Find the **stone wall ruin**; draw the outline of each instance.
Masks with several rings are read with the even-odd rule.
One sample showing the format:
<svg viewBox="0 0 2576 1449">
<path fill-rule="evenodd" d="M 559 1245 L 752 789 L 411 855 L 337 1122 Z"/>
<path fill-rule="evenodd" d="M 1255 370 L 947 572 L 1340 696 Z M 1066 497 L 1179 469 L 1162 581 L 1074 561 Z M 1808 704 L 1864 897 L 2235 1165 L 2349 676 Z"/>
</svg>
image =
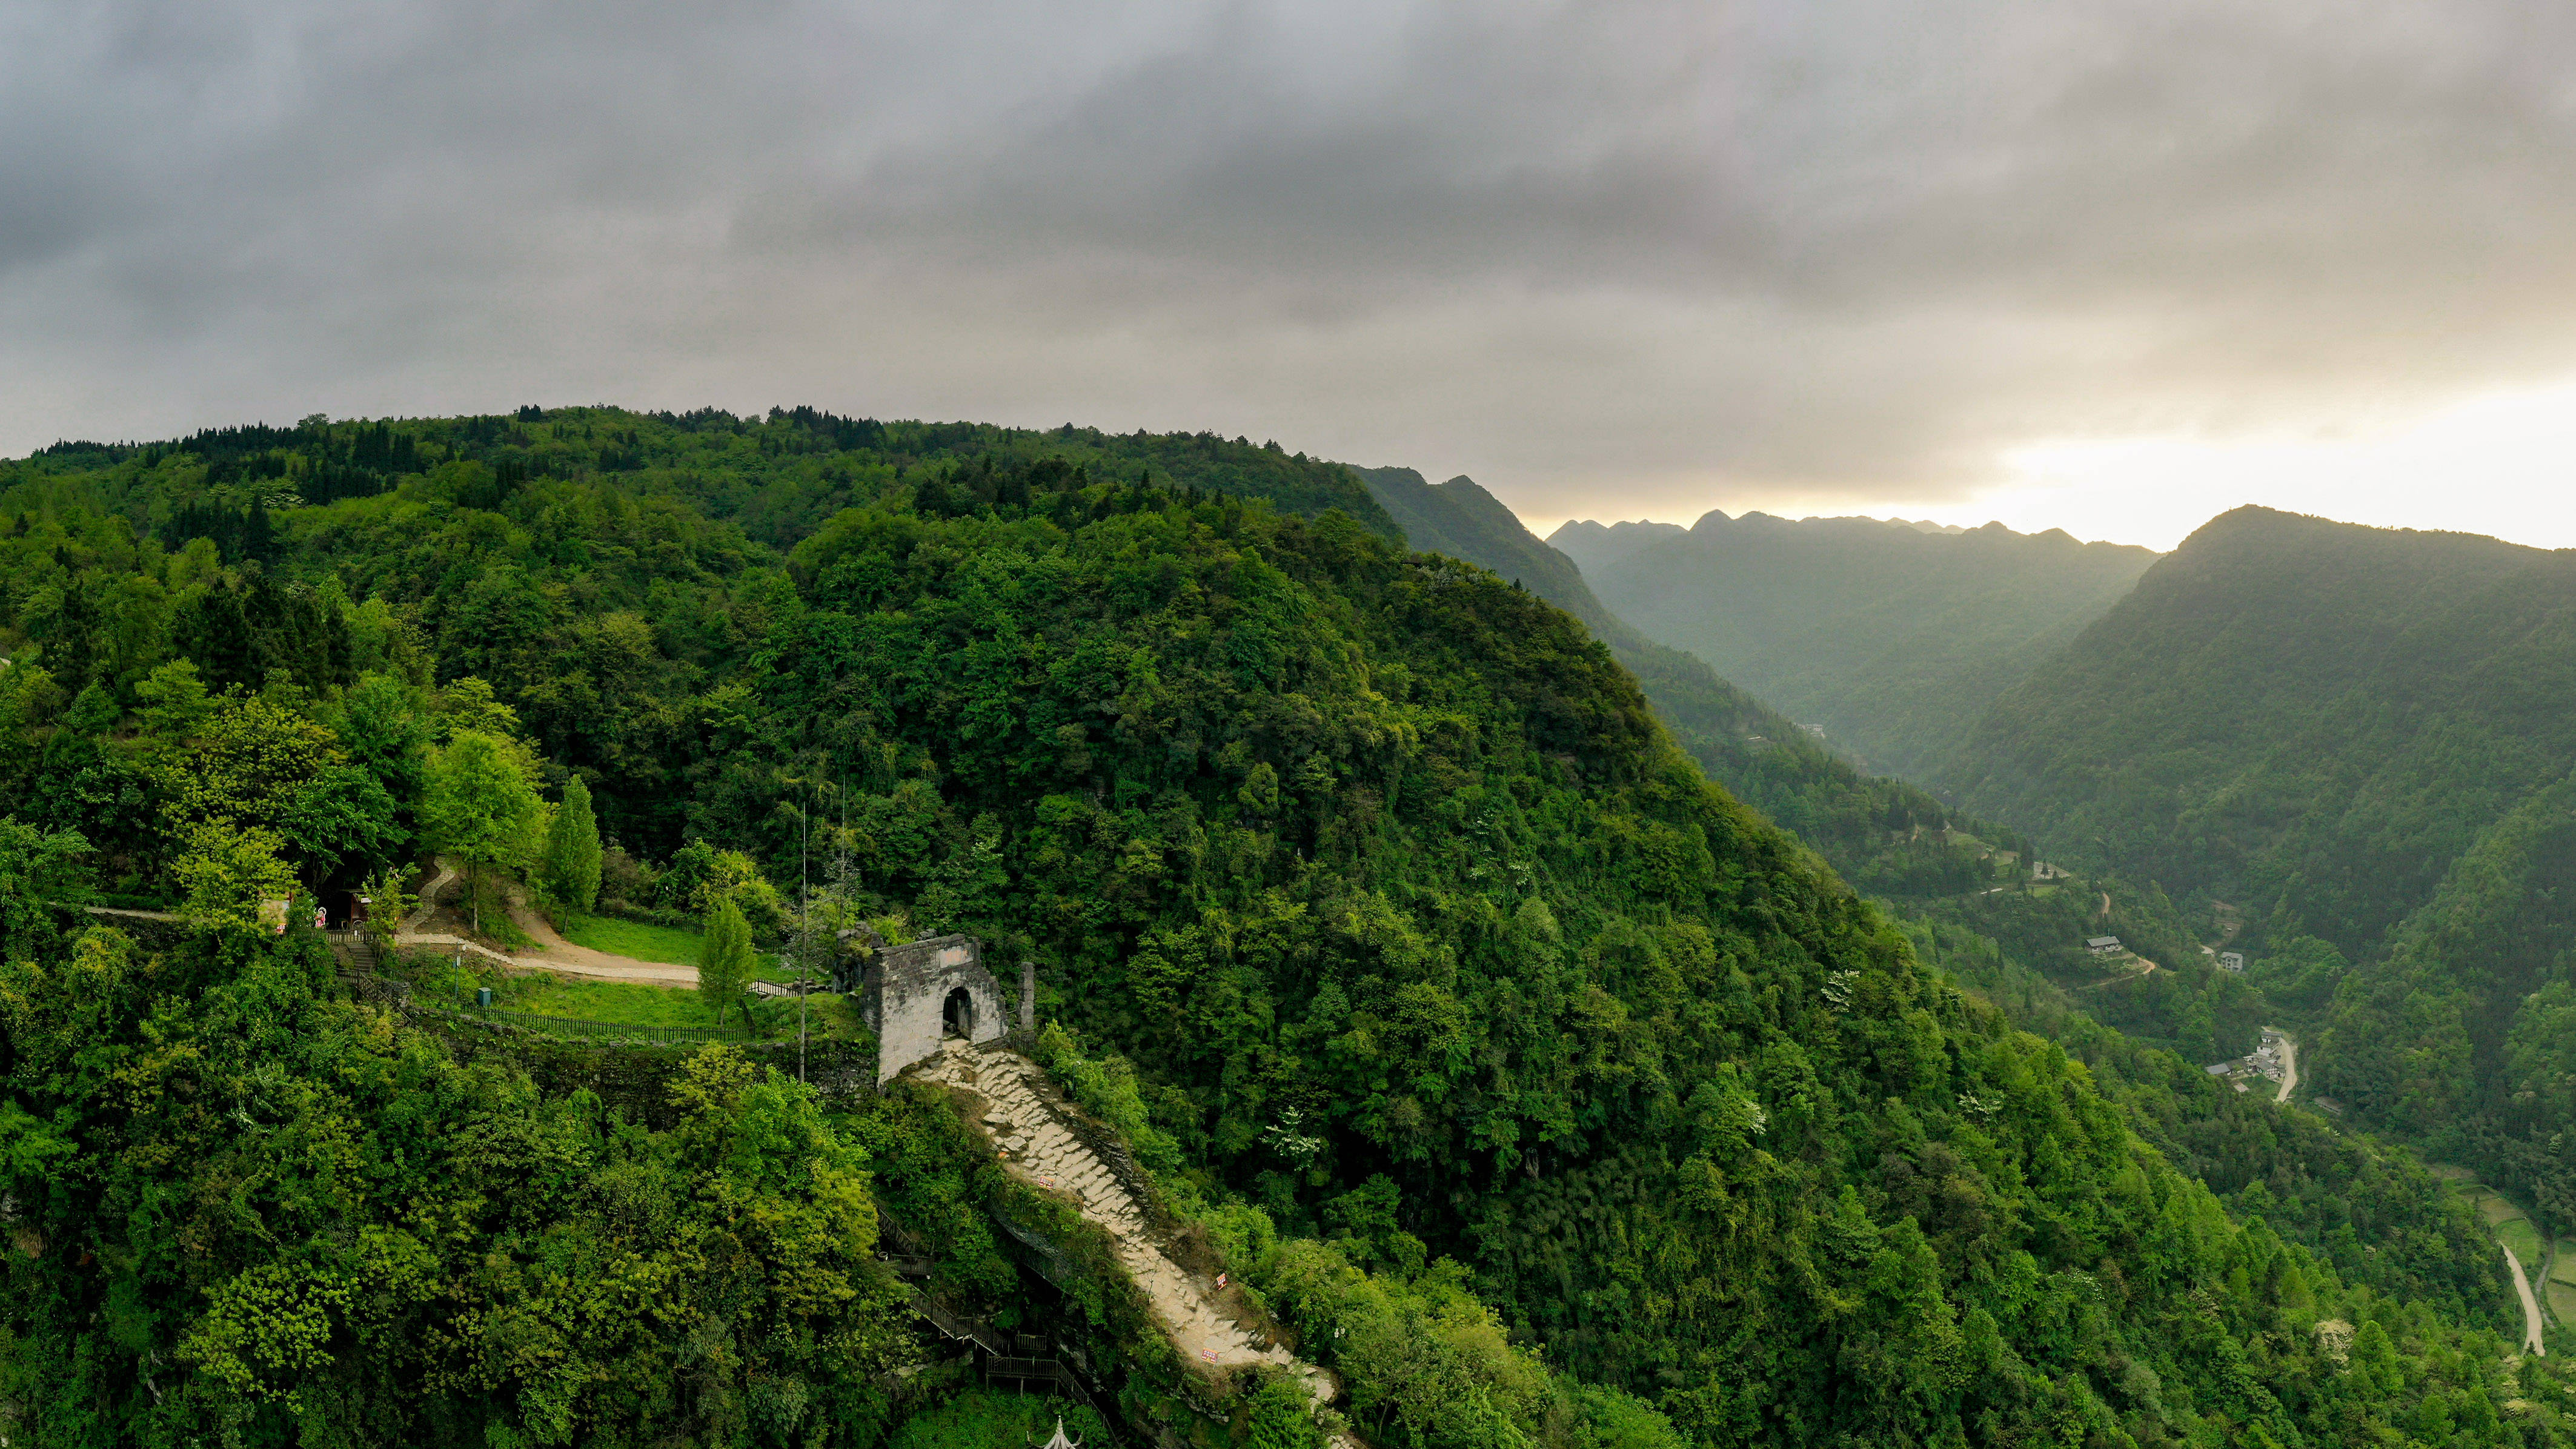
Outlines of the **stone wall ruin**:
<svg viewBox="0 0 2576 1449">
<path fill-rule="evenodd" d="M 953 1034 L 978 1045 L 1005 1037 L 1014 1026 L 1001 986 L 982 963 L 980 943 L 968 935 L 951 934 L 900 945 L 879 947 L 864 969 L 857 994 L 862 1018 L 879 1037 L 877 1081 L 882 1084 L 910 1065 L 937 1053 L 944 1038 Z"/>
</svg>

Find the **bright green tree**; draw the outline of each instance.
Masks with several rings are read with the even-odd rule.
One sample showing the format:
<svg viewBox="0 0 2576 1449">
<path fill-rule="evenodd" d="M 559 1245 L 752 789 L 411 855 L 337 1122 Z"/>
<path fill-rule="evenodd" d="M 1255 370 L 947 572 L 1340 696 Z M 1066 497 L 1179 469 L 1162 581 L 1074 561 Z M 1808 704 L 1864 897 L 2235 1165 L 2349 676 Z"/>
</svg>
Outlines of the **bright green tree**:
<svg viewBox="0 0 2576 1449">
<path fill-rule="evenodd" d="M 404 872 L 398 867 L 385 867 L 366 878 L 362 888 L 368 900 L 368 916 L 363 926 L 380 951 L 390 951 L 403 919 L 417 902 L 404 888 Z"/>
<path fill-rule="evenodd" d="M 186 894 L 181 913 L 190 923 L 204 929 L 256 930 L 270 924 L 262 919 L 262 903 L 291 899 L 296 880 L 291 869 L 281 858 L 286 843 L 276 832 L 258 827 L 202 825 L 186 836 L 186 851 L 175 863 L 175 875 Z"/>
<path fill-rule="evenodd" d="M 85 882 L 80 858 L 91 853 L 91 845 L 75 831 L 49 831 L 22 823 L 13 814 L 0 818 L 0 955 L 15 959 L 53 936 L 48 902 L 60 893 Z"/>
<path fill-rule="evenodd" d="M 146 741 L 155 746 L 174 749 L 193 736 L 214 716 L 217 706 L 205 690 L 193 661 L 179 658 L 156 667 L 135 689 L 141 703 L 138 712 Z"/>
<path fill-rule="evenodd" d="M 715 1011 L 719 1025 L 746 989 L 752 977 L 754 962 L 748 921 L 729 897 L 719 897 L 706 913 L 698 967 L 698 992 Z"/>
<path fill-rule="evenodd" d="M 163 809 L 180 835 L 200 825 L 255 826 L 292 834 L 285 824 L 316 777 L 341 760 L 330 730 L 303 715 L 259 697 L 226 699 L 194 724 L 168 726 L 191 731 L 186 747 L 167 749 L 159 765 L 169 796 Z M 170 674 L 160 707 L 175 721 L 188 717 L 197 707 L 188 694 L 191 678 L 164 670 L 155 675 Z M 316 831 L 330 833 L 320 822 L 333 812 L 315 801 Z"/>
<path fill-rule="evenodd" d="M 525 864 L 537 845 L 543 808 L 531 782 L 532 769 L 523 748 L 506 739 L 471 731 L 460 731 L 431 757 L 427 795 L 422 814 L 423 833 L 433 845 L 467 861 L 470 881 L 478 882 L 481 868 Z M 474 907 L 474 928 L 480 931 L 479 896 Z"/>
<path fill-rule="evenodd" d="M 595 905 L 600 884 L 603 854 L 589 791 L 579 776 L 574 776 L 567 784 L 548 831 L 545 849 L 546 883 L 554 898 L 569 911 L 589 912 Z"/>
<path fill-rule="evenodd" d="M 279 819 L 280 832 L 310 866 L 311 876 L 318 883 L 341 861 L 355 859 L 379 866 L 399 858 L 405 837 L 397 821 L 399 806 L 371 772 L 352 766 L 334 764 L 304 783 Z"/>
</svg>

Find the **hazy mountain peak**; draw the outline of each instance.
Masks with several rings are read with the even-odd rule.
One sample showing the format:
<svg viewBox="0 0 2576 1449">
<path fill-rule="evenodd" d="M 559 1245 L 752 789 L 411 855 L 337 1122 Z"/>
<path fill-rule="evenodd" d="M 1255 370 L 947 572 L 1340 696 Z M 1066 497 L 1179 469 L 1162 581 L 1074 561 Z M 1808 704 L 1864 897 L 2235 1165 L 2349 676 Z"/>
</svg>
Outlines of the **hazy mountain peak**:
<svg viewBox="0 0 2576 1449">
<path fill-rule="evenodd" d="M 1794 718 L 1823 724 L 1834 738 L 1883 766 L 1910 767 L 1939 758 L 2022 673 L 2111 607 L 2158 557 L 2152 550 L 2077 541 L 2060 529 L 2025 535 L 1994 521 L 1973 529 L 1853 515 L 1789 520 L 1752 510 L 1731 519 L 1714 511 L 1685 533 L 1632 534 L 1653 546 L 1621 548 L 1606 529 L 1558 538 L 1603 604 L 1657 642 L 1688 651 Z"/>
<path fill-rule="evenodd" d="M 1431 492 L 1446 499 L 1485 526 L 1505 535 L 1536 542 L 1510 508 L 1466 475 L 1461 474 L 1431 488 Z"/>
<path fill-rule="evenodd" d="M 1591 519 L 1564 523 L 1545 541 L 1574 561 L 1586 573 L 1609 566 L 1658 543 L 1686 536 L 1690 531 L 1677 524 L 1645 520 L 1623 521 L 1605 525 Z"/>
<path fill-rule="evenodd" d="M 2294 550 L 2327 558 L 2337 549 L 2364 551 L 2393 558 L 2426 559 L 2453 557 L 2483 558 L 2500 567 L 2539 559 L 2552 551 L 2468 532 L 2390 528 L 2274 509 L 2258 505 L 2244 505 L 2214 517 L 2183 540 L 2172 553 L 2179 566 L 2195 565 L 2204 558 L 2247 550 Z"/>
</svg>

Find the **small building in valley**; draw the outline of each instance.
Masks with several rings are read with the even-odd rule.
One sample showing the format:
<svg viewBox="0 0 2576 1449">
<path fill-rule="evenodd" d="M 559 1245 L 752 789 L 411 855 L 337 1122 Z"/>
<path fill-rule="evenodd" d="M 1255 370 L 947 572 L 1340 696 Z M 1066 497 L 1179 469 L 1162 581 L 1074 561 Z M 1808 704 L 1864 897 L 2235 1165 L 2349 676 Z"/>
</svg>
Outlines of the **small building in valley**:
<svg viewBox="0 0 2576 1449">
<path fill-rule="evenodd" d="M 2242 953 L 2230 951 L 2217 954 L 2217 963 L 2221 969 L 2231 972 L 2241 973 L 2246 967 L 2246 958 Z"/>
<path fill-rule="evenodd" d="M 2098 956 L 2105 956 L 2119 953 L 2123 949 L 2119 940 L 2116 936 L 2105 935 L 2088 938 L 2085 944 L 2088 951 Z"/>
</svg>

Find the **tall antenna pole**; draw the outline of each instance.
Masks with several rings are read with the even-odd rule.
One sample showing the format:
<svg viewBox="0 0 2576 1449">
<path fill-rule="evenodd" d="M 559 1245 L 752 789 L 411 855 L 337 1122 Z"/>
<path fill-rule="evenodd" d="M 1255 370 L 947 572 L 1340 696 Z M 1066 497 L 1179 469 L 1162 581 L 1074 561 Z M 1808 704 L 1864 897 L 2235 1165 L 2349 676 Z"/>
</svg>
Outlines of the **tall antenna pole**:
<svg viewBox="0 0 2576 1449">
<path fill-rule="evenodd" d="M 799 1004 L 799 1084 L 806 1082 L 806 1065 L 808 1022 L 808 997 L 807 961 L 810 956 L 810 889 L 807 866 L 808 808 L 800 808 L 800 915 L 796 972 L 796 986 Z"/>
</svg>

